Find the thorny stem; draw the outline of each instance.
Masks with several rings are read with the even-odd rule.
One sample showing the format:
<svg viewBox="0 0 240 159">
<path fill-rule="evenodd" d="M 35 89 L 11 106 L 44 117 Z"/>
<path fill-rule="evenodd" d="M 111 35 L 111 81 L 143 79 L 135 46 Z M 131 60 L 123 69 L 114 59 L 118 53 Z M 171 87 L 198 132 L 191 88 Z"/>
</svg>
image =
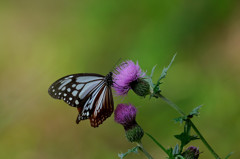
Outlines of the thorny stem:
<svg viewBox="0 0 240 159">
<path fill-rule="evenodd" d="M 200 138 L 204 144 L 213 155 L 216 159 L 221 159 L 217 154 L 208 143 L 196 127 L 193 122 L 189 119 L 191 123 L 193 129 Z M 159 97 L 167 103 L 173 108 L 180 114 L 183 116 L 185 116 L 185 114 L 176 104 L 169 100 L 167 98 L 160 94 Z"/>
<path fill-rule="evenodd" d="M 153 159 L 153 158 L 143 147 L 142 143 L 140 142 L 136 143 L 138 144 L 140 150 L 145 154 L 148 159 Z"/>
</svg>

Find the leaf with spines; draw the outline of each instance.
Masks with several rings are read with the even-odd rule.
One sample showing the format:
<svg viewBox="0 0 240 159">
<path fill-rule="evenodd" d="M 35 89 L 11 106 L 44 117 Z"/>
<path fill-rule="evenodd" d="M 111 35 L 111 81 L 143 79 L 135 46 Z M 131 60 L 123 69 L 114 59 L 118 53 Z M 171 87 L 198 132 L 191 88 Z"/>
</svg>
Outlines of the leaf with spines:
<svg viewBox="0 0 240 159">
<path fill-rule="evenodd" d="M 192 135 L 187 135 L 189 134 L 182 132 L 184 133 L 182 133 L 178 135 L 174 135 L 177 139 L 181 141 L 182 147 L 183 147 L 189 143 L 190 141 L 199 139 L 196 135 L 190 136 Z"/>
<path fill-rule="evenodd" d="M 151 73 L 150 78 L 152 78 L 156 67 L 158 65 L 155 65 L 152 69 Z"/>
<path fill-rule="evenodd" d="M 192 110 L 189 114 L 189 116 L 195 116 L 193 115 L 198 116 L 200 114 L 199 109 L 203 106 L 201 105 L 197 107 Z"/>
<path fill-rule="evenodd" d="M 152 79 L 156 66 L 156 65 L 153 67 L 151 72 L 150 76 L 145 76 L 145 80 L 147 81 L 150 86 L 150 98 L 153 97 L 154 97 L 158 98 L 160 94 L 161 91 L 159 86 L 161 83 L 160 81 L 164 78 L 166 77 L 168 69 L 169 69 L 173 62 L 176 56 L 176 54 L 175 54 L 172 59 L 169 65 L 167 66 L 169 67 L 164 67 L 164 69 L 163 69 L 161 74 L 156 84 L 153 83 Z"/>
<path fill-rule="evenodd" d="M 154 97 L 158 98 L 160 94 L 161 91 L 159 86 L 161 83 L 160 81 L 166 77 L 168 69 L 169 69 L 173 62 L 175 58 L 176 54 L 175 54 L 172 59 L 169 65 L 167 66 L 169 67 L 164 67 L 164 69 L 163 69 L 161 74 L 156 84 L 153 84 L 152 79 L 153 74 L 156 67 L 155 65 L 153 68 L 151 74 L 149 78 L 149 80 L 150 78 L 149 83 L 152 88 L 151 89 L 151 93 L 150 98 L 153 97 Z"/>
<path fill-rule="evenodd" d="M 150 93 L 153 94 L 153 89 L 155 86 L 152 81 L 152 77 L 155 69 L 156 68 L 156 64 L 152 69 L 151 75 L 150 76 L 146 75 L 145 76 L 144 81 L 145 79 L 146 83 L 147 81 L 150 86 Z M 150 95 L 150 99 L 152 96 L 153 95 Z"/>
<path fill-rule="evenodd" d="M 185 122 L 186 120 L 192 118 L 194 116 L 198 116 L 200 114 L 199 109 L 203 106 L 201 105 L 195 108 L 187 115 L 183 116 L 173 119 L 176 123 L 180 122 L 178 123 L 182 124 L 184 120 Z"/>
<path fill-rule="evenodd" d="M 128 154 L 133 153 L 138 153 L 138 149 L 141 147 L 137 146 L 133 148 L 128 150 L 126 153 L 122 153 L 118 154 L 118 157 L 122 159 L 128 155 Z"/>
<path fill-rule="evenodd" d="M 161 82 L 160 81 L 166 77 L 168 69 L 169 69 L 173 62 L 176 56 L 176 54 L 175 54 L 172 59 L 169 65 L 167 66 L 169 67 L 164 67 L 164 69 L 163 69 L 160 77 L 157 82 L 157 84 Z"/>
<path fill-rule="evenodd" d="M 181 125 L 183 122 L 184 121 L 187 119 L 187 116 L 184 116 L 180 117 L 173 119 L 177 124 L 179 122 Z"/>
<path fill-rule="evenodd" d="M 180 154 L 182 151 L 183 147 L 189 143 L 190 141 L 194 140 L 199 139 L 199 137 L 195 135 L 190 135 L 191 125 L 191 123 L 189 119 L 187 119 L 184 126 L 184 132 L 182 132 L 182 133 L 178 135 L 174 135 L 175 137 L 176 138 L 181 141 Z"/>
<path fill-rule="evenodd" d="M 151 74 L 149 79 L 150 91 L 152 93 L 153 93 L 153 89 L 155 86 L 152 81 L 153 74 L 156 67 L 156 64 L 152 69 Z M 150 95 L 150 97 L 151 97 L 151 96 Z"/>
</svg>

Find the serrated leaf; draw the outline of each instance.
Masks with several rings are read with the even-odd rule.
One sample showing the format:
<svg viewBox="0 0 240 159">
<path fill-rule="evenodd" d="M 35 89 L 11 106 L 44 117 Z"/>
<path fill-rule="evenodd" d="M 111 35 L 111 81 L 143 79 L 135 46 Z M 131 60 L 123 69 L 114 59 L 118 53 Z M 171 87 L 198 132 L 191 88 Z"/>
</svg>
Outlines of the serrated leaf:
<svg viewBox="0 0 240 159">
<path fill-rule="evenodd" d="M 153 82 L 152 83 L 152 78 L 154 71 L 156 67 L 156 65 L 152 68 L 151 75 L 146 77 L 148 77 L 147 80 L 148 84 L 149 82 L 150 88 L 150 93 L 151 91 L 150 100 L 154 95 L 153 96 L 154 92 L 153 90 L 155 86 Z"/>
<path fill-rule="evenodd" d="M 122 153 L 118 154 L 118 157 L 122 159 L 128 155 L 128 154 L 133 153 L 138 153 L 138 149 L 141 147 L 137 146 L 133 148 L 128 150 L 126 153 Z"/>
<path fill-rule="evenodd" d="M 195 135 L 192 136 L 187 134 L 187 133 L 184 132 L 179 135 L 174 135 L 177 139 L 181 141 L 181 147 L 183 147 L 189 143 L 189 142 L 193 140 L 200 139 Z"/>
<path fill-rule="evenodd" d="M 186 145 L 191 141 L 193 140 L 200 139 L 195 135 L 191 136 L 190 133 L 191 127 L 191 123 L 189 119 L 187 119 L 184 126 L 184 132 L 180 133 L 182 134 L 176 135 L 175 136 L 176 138 L 181 141 L 181 148 L 182 148 Z"/>
<path fill-rule="evenodd" d="M 189 115 L 194 116 L 192 115 L 198 116 L 199 114 L 199 109 L 203 106 L 201 105 L 197 107 L 192 110 L 189 114 Z"/>
<path fill-rule="evenodd" d="M 156 67 L 158 65 L 155 65 L 152 69 L 151 73 L 150 78 L 152 78 Z"/>
<path fill-rule="evenodd" d="M 179 122 L 181 125 L 183 122 L 184 121 L 188 118 L 185 116 L 181 116 L 183 117 L 179 117 L 172 120 L 176 121 L 174 122 L 177 123 Z"/>
<path fill-rule="evenodd" d="M 194 116 L 198 116 L 200 112 L 199 113 L 199 109 L 203 106 L 201 105 L 197 107 L 192 110 L 188 115 L 179 117 L 172 120 L 174 120 L 176 123 L 180 122 L 178 123 L 182 124 L 184 120 L 185 122 L 186 120 L 193 117 Z"/>
<path fill-rule="evenodd" d="M 151 87 L 152 85 L 152 91 L 153 91 L 150 96 L 151 97 L 149 98 L 154 97 L 158 98 L 160 94 L 161 91 L 159 86 L 161 83 L 160 81 L 164 78 L 166 77 L 168 69 L 169 69 L 173 62 L 175 58 L 176 54 L 175 54 L 172 59 L 169 65 L 167 66 L 169 67 L 164 67 L 164 69 L 162 71 L 161 75 L 158 80 L 156 84 L 152 84 Z M 152 72 L 150 76 L 151 81 L 152 79 L 153 73 L 155 69 L 156 66 L 154 66 L 152 70 Z"/>
<path fill-rule="evenodd" d="M 160 81 L 164 78 L 166 77 L 168 69 L 169 69 L 173 62 L 176 56 L 176 54 L 175 54 L 172 59 L 169 65 L 167 66 L 169 67 L 164 67 L 164 69 L 163 69 L 160 77 L 157 82 L 157 84 L 160 84 Z"/>
</svg>

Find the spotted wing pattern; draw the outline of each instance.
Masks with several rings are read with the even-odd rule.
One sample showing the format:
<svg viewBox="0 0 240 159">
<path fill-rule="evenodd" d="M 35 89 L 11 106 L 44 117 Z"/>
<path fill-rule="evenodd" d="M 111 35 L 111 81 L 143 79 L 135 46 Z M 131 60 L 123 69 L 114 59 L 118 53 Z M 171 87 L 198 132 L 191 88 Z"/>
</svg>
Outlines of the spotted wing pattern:
<svg viewBox="0 0 240 159">
<path fill-rule="evenodd" d="M 91 91 L 98 85 L 102 82 L 103 82 L 104 76 L 103 76 L 96 74 L 74 74 L 72 75 L 66 76 L 58 80 L 51 85 L 48 91 L 48 92 L 53 98 L 63 100 L 68 104 L 71 106 L 76 107 L 77 107 L 81 106 L 84 101 L 84 99 L 89 93 Z"/>
<path fill-rule="evenodd" d="M 76 121 L 78 124 L 81 120 L 90 119 L 91 127 L 97 127 L 112 114 L 114 108 L 112 95 L 111 86 L 108 85 L 104 76 L 97 74 L 83 73 L 81 74 L 75 74 L 64 77 L 58 80 L 51 85 L 48 91 L 51 96 L 56 99 L 61 99 L 71 106 L 78 108 L 79 114 Z"/>
</svg>

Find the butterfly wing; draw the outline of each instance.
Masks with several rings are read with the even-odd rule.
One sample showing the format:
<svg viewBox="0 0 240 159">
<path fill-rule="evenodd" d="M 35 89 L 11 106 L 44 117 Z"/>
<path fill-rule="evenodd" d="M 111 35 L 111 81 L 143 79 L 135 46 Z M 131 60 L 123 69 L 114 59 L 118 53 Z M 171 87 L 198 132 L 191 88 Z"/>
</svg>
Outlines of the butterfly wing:
<svg viewBox="0 0 240 159">
<path fill-rule="evenodd" d="M 76 121 L 78 124 L 81 120 L 90 119 L 91 127 L 98 127 L 106 118 L 110 117 L 112 113 L 114 108 L 112 92 L 111 87 L 106 81 L 107 81 L 104 76 L 97 74 L 93 74 L 83 73 L 81 74 L 75 74 L 63 77 L 55 82 L 51 85 L 48 91 L 51 96 L 56 99 L 61 99 L 71 106 L 78 108 L 79 114 Z"/>
<path fill-rule="evenodd" d="M 100 84 L 92 90 L 86 98 L 86 101 L 83 107 L 78 108 L 79 114 L 77 118 L 76 123 L 78 123 L 82 120 L 88 119 L 89 117 L 92 128 L 93 127 L 98 127 L 101 123 L 102 125 L 103 121 L 110 117 L 113 111 L 114 107 L 112 92 L 111 87 L 109 86 L 103 81 L 104 82 L 100 82 Z"/>
<path fill-rule="evenodd" d="M 106 85 L 99 96 L 99 97 L 96 101 L 95 108 L 93 113 L 91 117 L 90 118 L 90 122 L 92 127 L 97 127 L 101 124 L 102 124 L 104 120 L 105 120 L 109 117 L 110 117 L 114 109 L 114 106 L 112 92 L 111 87 Z"/>
<path fill-rule="evenodd" d="M 86 100 L 86 98 L 89 94 L 92 91 L 104 80 L 104 76 L 97 74 L 93 74 L 84 73 L 80 74 L 74 74 L 63 77 L 52 84 L 49 89 L 48 92 L 50 96 L 56 99 L 64 100 L 65 102 L 71 106 L 76 107 L 81 107 L 85 104 Z"/>
</svg>

